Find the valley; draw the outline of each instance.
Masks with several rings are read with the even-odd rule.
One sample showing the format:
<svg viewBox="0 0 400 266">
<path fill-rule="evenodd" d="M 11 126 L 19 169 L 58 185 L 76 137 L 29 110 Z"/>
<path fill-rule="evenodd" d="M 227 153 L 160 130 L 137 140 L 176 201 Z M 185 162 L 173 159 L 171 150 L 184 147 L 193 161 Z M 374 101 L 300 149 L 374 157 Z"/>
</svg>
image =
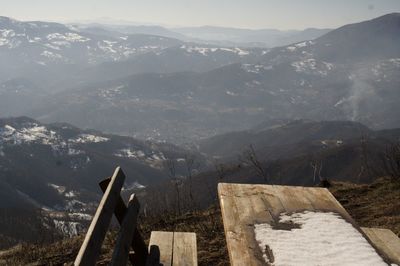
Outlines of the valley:
<svg viewBox="0 0 400 266">
<path fill-rule="evenodd" d="M 0 254 L 0 262 L 16 259 L 7 255 L 18 251 L 18 245 L 47 244 L 65 240 L 71 257 L 77 251 L 70 246 L 87 229 L 102 195 L 97 183 L 111 175 L 117 166 L 121 166 L 127 178 L 122 191 L 124 198 L 134 192 L 144 204 L 141 216 L 155 226 L 169 228 L 178 222 L 184 228 L 186 223 L 203 234 L 212 234 L 211 255 L 204 262 L 227 263 L 226 254 L 215 249 L 223 242 L 217 235 L 222 227 L 217 217 L 219 210 L 216 206 L 217 184 L 223 182 L 309 186 L 330 186 L 364 225 L 383 224 L 374 217 L 365 217 L 365 212 L 349 201 L 364 191 L 380 204 L 375 188 L 389 191 L 394 198 L 400 173 L 399 161 L 400 121 L 400 13 L 391 13 L 376 18 L 331 29 L 280 30 L 266 29 L 256 30 L 209 26 L 199 27 L 171 27 L 98 23 L 62 23 L 20 20 L 0 16 L 0 228 L 0 249 L 17 248 Z M 215 218 L 206 222 L 197 222 L 209 214 Z M 398 235 L 398 225 L 385 220 Z M 44 248 L 56 250 L 54 256 L 60 258 L 57 249 L 50 245 Z M 201 246 L 204 253 L 205 238 L 202 234 Z M 24 258 L 17 262 L 29 263 L 31 259 Z M 161 222 L 158 217 L 165 214 L 167 218 Z M 109 254 L 102 257 L 106 262 Z"/>
</svg>

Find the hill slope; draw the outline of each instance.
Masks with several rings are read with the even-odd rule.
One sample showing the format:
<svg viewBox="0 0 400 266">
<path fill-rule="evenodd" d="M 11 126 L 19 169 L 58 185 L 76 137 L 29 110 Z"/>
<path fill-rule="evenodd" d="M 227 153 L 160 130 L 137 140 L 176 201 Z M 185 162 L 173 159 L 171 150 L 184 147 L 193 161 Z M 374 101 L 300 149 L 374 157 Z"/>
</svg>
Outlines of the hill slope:
<svg viewBox="0 0 400 266">
<path fill-rule="evenodd" d="M 382 179 L 370 185 L 356 185 L 349 183 L 334 183 L 330 190 L 360 226 L 367 227 L 378 227 L 390 229 L 400 237 L 400 213 L 395 210 L 399 210 L 400 195 L 398 192 L 400 188 L 399 183 L 393 183 L 386 179 Z M 199 265 L 229 265 L 229 260 L 227 252 L 220 211 L 218 207 L 213 207 L 207 211 L 188 213 L 178 217 L 168 216 L 158 217 L 154 217 L 148 220 L 144 220 L 139 224 L 144 225 L 141 229 L 148 240 L 151 231 L 158 230 L 194 231 L 197 235 L 198 243 L 198 253 Z M 42 264 L 56 264 L 71 263 L 74 259 L 78 251 L 79 246 L 83 239 L 83 237 L 66 240 L 49 245 L 28 246 L 23 249 L 17 248 L 4 252 L 0 253 L 0 260 L 13 264 L 25 264 L 34 262 Z M 111 256 L 113 241 L 115 234 L 106 239 L 106 244 L 101 257 L 102 264 L 106 264 L 110 260 Z M 386 202 L 391 202 L 390 206 Z"/>
<path fill-rule="evenodd" d="M 46 207 L 52 209 L 81 209 L 83 204 L 97 198 L 98 192 L 97 183 L 108 175 L 112 174 L 116 166 L 120 165 L 127 175 L 126 184 L 130 187 L 137 187 L 146 186 L 164 179 L 168 176 L 164 166 L 165 160 L 174 160 L 178 166 L 180 160 L 191 153 L 172 145 L 161 143 L 139 141 L 132 138 L 103 134 L 99 132 L 84 130 L 65 124 L 43 124 L 29 118 L 22 117 L 16 118 L 0 119 L 0 187 L 1 208 L 26 203 L 32 204 L 37 207 Z M 181 168 L 177 168 L 178 174 Z"/>
</svg>

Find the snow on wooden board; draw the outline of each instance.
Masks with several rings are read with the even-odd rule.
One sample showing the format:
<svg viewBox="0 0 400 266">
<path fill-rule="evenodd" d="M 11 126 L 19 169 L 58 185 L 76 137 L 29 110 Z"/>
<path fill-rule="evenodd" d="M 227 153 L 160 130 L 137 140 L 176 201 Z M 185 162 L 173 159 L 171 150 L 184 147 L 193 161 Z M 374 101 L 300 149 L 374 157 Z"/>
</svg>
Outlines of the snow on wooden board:
<svg viewBox="0 0 400 266">
<path fill-rule="evenodd" d="M 333 265 L 354 266 L 373 265 L 377 266 L 382 265 L 387 265 L 358 230 L 336 213 L 330 212 L 323 212 L 305 211 L 290 214 L 282 213 L 279 217 L 278 225 L 271 225 L 267 223 L 261 224 L 255 224 L 255 237 L 267 263 L 275 266 L 286 265 L 302 265 L 306 266 L 319 265 Z"/>
<path fill-rule="evenodd" d="M 365 245 L 381 257 L 384 256 L 381 251 L 377 249 L 346 211 L 327 189 L 323 188 L 296 187 L 269 185 L 231 184 L 222 183 L 218 185 L 218 191 L 221 208 L 228 251 L 230 259 L 231 265 L 269 265 L 265 259 L 266 253 L 266 249 L 265 245 L 269 245 L 270 253 L 274 252 L 273 248 L 270 243 L 264 245 L 261 241 L 260 235 L 264 230 L 268 229 L 267 224 L 276 229 L 292 229 L 296 228 L 300 229 L 300 225 L 294 225 L 290 226 L 279 223 L 280 219 L 289 219 L 289 214 L 303 213 L 305 211 L 324 214 L 329 213 L 336 214 L 339 220 L 357 232 L 359 237 L 363 240 Z M 298 265 L 314 265 L 310 260 L 305 264 L 298 263 Z M 302 251 L 302 244 L 297 244 L 296 249 Z M 310 251 L 316 252 L 317 248 L 313 246 Z M 377 260 L 384 264 L 384 260 L 378 257 Z M 318 265 L 336 265 L 322 263 Z M 296 234 L 303 232 L 292 231 Z M 380 265 L 367 263 L 366 265 Z M 255 240 L 258 234 L 259 241 Z M 295 265 L 297 264 L 284 264 L 287 265 Z M 309 232 L 309 237 L 313 236 Z M 281 257 L 277 254 L 277 259 Z M 284 213 L 286 216 L 280 216 Z M 292 217 L 290 219 L 294 219 L 297 217 Z M 316 218 L 321 219 L 318 215 Z"/>
</svg>

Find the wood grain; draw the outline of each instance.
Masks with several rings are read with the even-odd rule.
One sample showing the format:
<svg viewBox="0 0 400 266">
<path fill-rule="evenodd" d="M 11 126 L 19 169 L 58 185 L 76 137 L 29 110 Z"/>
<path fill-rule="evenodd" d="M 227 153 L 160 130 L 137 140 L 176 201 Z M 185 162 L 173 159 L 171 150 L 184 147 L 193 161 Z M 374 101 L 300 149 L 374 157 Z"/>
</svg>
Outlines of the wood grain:
<svg viewBox="0 0 400 266">
<path fill-rule="evenodd" d="M 392 231 L 388 229 L 374 228 L 367 228 L 363 227 L 362 229 L 369 238 L 382 253 L 389 259 L 394 263 L 400 265 L 400 238 L 395 235 Z"/>
<path fill-rule="evenodd" d="M 143 238 L 139 232 L 136 227 L 132 240 L 131 247 L 135 253 L 131 255 L 130 254 L 129 258 L 132 265 L 138 266 L 142 266 L 146 265 L 146 261 L 148 254 L 148 250 L 146 245 L 144 242 Z M 121 196 L 119 194 L 117 201 L 114 211 L 114 214 L 118 220 L 119 224 L 122 224 L 127 208 Z M 105 192 L 111 179 L 112 178 L 108 178 L 101 181 L 99 185 L 104 194 Z"/>
<path fill-rule="evenodd" d="M 173 255 L 172 266 L 195 266 L 198 264 L 197 259 L 197 253 L 196 234 L 194 233 L 174 232 L 173 251 Z"/>
<path fill-rule="evenodd" d="M 125 176 L 120 167 L 117 167 L 106 190 L 93 218 L 84 240 L 79 252 L 73 265 L 95 265 L 97 259 L 100 253 L 101 246 L 109 226 L 114 210 L 115 206 L 125 179 Z"/>
<path fill-rule="evenodd" d="M 172 232 L 152 231 L 149 244 L 149 255 L 147 261 L 147 266 L 152 266 L 157 265 L 170 266 L 172 265 L 173 243 L 174 233 Z"/>
<path fill-rule="evenodd" d="M 129 201 L 127 210 L 119 231 L 117 238 L 116 244 L 113 253 L 111 263 L 110 265 L 115 266 L 126 266 L 127 264 L 131 242 L 132 242 L 133 235 L 136 229 L 137 224 L 137 220 L 140 206 L 138 201 L 134 194 L 132 194 Z"/>
<path fill-rule="evenodd" d="M 277 224 L 279 216 L 282 212 L 289 213 L 304 211 L 315 211 L 332 212 L 337 213 L 354 226 L 371 244 L 381 255 L 381 251 L 367 238 L 365 234 L 347 212 L 326 188 L 312 188 L 288 186 L 266 185 L 232 184 L 221 183 L 218 186 L 218 192 L 228 249 L 231 265 L 265 265 L 265 261 L 254 235 L 254 225 L 264 223 Z"/>
</svg>

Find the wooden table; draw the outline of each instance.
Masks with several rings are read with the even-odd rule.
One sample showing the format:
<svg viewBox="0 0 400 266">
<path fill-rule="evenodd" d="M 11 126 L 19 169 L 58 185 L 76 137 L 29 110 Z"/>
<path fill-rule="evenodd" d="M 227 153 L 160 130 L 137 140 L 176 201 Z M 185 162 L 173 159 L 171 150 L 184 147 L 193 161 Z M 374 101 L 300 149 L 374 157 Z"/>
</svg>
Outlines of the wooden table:
<svg viewBox="0 0 400 266">
<path fill-rule="evenodd" d="M 352 224 L 368 241 L 378 252 L 383 257 L 385 257 L 368 238 L 347 212 L 328 190 L 324 188 L 265 185 L 231 184 L 221 183 L 218 186 L 218 191 L 228 249 L 231 265 L 266 265 L 261 249 L 255 239 L 254 225 L 264 223 L 272 224 L 277 221 L 280 214 L 284 212 L 289 213 L 304 211 L 321 211 L 338 213 L 348 222 Z"/>
</svg>

